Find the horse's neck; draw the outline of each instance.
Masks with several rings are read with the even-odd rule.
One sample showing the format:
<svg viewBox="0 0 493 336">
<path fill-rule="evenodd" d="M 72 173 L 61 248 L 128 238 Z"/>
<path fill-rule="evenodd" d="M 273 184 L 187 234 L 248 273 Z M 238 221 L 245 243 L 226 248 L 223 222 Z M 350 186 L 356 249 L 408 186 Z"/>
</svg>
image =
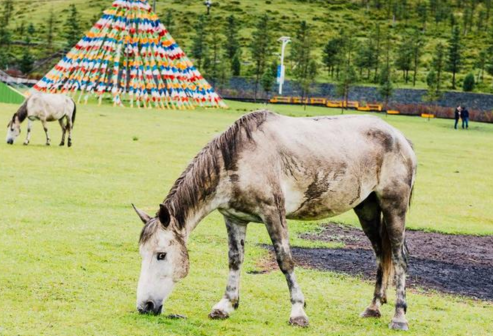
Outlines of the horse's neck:
<svg viewBox="0 0 493 336">
<path fill-rule="evenodd" d="M 218 208 L 218 203 L 216 198 L 214 194 L 214 196 L 207 198 L 207 200 L 202 201 L 200 205 L 190 208 L 185 209 L 183 228 L 184 229 L 186 238 L 188 239 L 188 237 L 191 233 L 199 224 L 205 217 Z"/>
</svg>

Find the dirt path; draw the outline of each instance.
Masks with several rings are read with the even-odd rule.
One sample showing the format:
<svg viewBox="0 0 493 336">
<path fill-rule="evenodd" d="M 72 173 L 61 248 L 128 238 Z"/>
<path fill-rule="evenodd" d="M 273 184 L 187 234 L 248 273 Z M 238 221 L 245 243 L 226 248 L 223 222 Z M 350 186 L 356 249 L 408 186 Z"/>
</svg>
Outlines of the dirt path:
<svg viewBox="0 0 493 336">
<path fill-rule="evenodd" d="M 408 285 L 433 289 L 452 294 L 456 294 L 493 301 L 493 236 L 484 237 L 457 235 L 449 235 L 416 231 L 407 231 L 407 242 L 410 252 Z M 361 230 L 336 224 L 325 225 L 323 231 L 317 235 L 302 235 L 305 239 L 345 243 L 345 249 L 323 249 L 293 248 L 293 254 L 297 263 L 301 266 L 356 275 L 361 275 L 371 280 L 375 279 L 375 258 L 369 241 Z"/>
</svg>

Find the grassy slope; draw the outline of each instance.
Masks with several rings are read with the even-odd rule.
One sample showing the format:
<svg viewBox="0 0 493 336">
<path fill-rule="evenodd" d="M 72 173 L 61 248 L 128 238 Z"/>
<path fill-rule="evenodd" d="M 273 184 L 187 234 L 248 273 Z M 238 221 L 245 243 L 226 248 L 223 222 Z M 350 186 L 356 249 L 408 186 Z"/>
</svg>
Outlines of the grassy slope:
<svg viewBox="0 0 493 336">
<path fill-rule="evenodd" d="M 397 21 L 395 26 L 385 16 L 384 11 L 372 11 L 368 14 L 364 7 L 360 6 L 358 1 L 334 0 L 314 0 L 308 1 L 286 0 L 251 0 L 247 1 L 229 0 L 215 1 L 210 27 L 223 24 L 227 16 L 233 14 L 240 20 L 244 60 L 249 63 L 250 57 L 247 48 L 250 43 L 253 26 L 259 15 L 266 13 L 271 17 L 273 34 L 276 38 L 285 35 L 294 36 L 300 22 L 305 19 L 313 29 L 316 48 L 314 57 L 322 61 L 321 52 L 328 38 L 335 35 L 341 27 L 351 29 L 360 40 L 367 36 L 376 22 L 380 23 L 382 27 L 392 28 L 393 33 L 400 36 L 406 28 L 416 26 L 421 27 L 422 23 L 413 10 L 409 21 Z M 22 22 L 33 22 L 39 31 L 33 39 L 45 41 L 44 31 L 50 8 L 53 8 L 57 15 L 57 35 L 58 47 L 64 46 L 62 30 L 70 4 L 76 4 L 82 21 L 82 28 L 89 29 L 103 10 L 110 6 L 112 0 L 70 0 L 50 2 L 50 1 L 23 0 L 15 5 L 16 10 L 12 19 L 11 27 L 15 27 Z M 168 8 L 173 11 L 175 24 L 173 35 L 186 52 L 190 52 L 191 40 L 194 33 L 194 25 L 199 14 L 205 13 L 204 1 L 192 0 L 157 0 L 157 11 L 160 17 L 164 22 Z M 422 50 L 423 57 L 417 85 L 418 89 L 426 87 L 426 70 L 431 60 L 431 55 L 438 41 L 445 41 L 450 34 L 449 22 L 436 25 L 430 17 L 426 33 L 427 43 Z M 463 39 L 463 68 L 458 76 L 459 82 L 472 69 L 477 55 L 486 42 L 487 28 L 479 32 L 474 28 Z M 411 84 L 404 84 L 400 72 L 395 74 L 396 87 L 411 87 Z M 486 76 L 481 91 L 490 92 L 491 76 Z M 321 67 L 318 81 L 333 81 Z M 461 9 L 454 8 L 454 12 L 459 22 L 462 15 Z M 42 47 L 37 50 L 37 55 L 44 58 L 45 52 Z M 450 85 L 450 74 L 444 74 L 446 85 Z M 407 0 L 414 7 L 417 0 Z M 398 41 L 399 37 L 394 37 L 392 41 Z M 17 36 L 18 40 L 25 37 Z M 394 43 L 395 49 L 398 43 Z"/>
<path fill-rule="evenodd" d="M 189 245 L 192 266 L 190 275 L 179 286 L 166 305 L 166 313 L 186 314 L 190 319 L 183 321 L 170 321 L 163 317 L 139 316 L 134 310 L 135 292 L 140 263 L 136 243 L 141 224 L 129 205 L 132 201 L 152 214 L 175 179 L 193 156 L 203 145 L 253 105 L 231 103 L 233 110 L 226 111 L 164 112 L 89 106 L 81 106 L 77 121 L 73 148 L 45 147 L 42 129 L 37 123 L 30 147 L 0 145 L 0 312 L 0 335 L 253 335 L 356 335 L 395 335 L 386 327 L 391 317 L 392 305 L 384 306 L 384 318 L 378 321 L 358 319 L 358 314 L 369 303 L 373 285 L 347 276 L 299 269 L 299 279 L 306 296 L 312 325 L 307 331 L 286 326 L 290 308 L 286 284 L 280 272 L 258 275 L 243 273 L 241 307 L 229 321 L 209 321 L 206 316 L 212 306 L 222 295 L 227 274 L 227 248 L 225 228 L 217 212 L 208 217 L 192 235 Z M 488 205 L 493 196 L 493 180 L 489 172 L 493 158 L 485 146 L 493 141 L 493 125 L 472 123 L 468 132 L 450 130 L 451 121 L 437 120 L 429 122 L 418 118 L 388 117 L 388 121 L 400 128 L 415 143 L 420 163 L 414 206 L 409 221 L 409 227 L 449 232 L 493 234 L 493 209 Z M 487 335 L 493 332 L 491 304 L 435 294 L 413 291 L 409 295 L 409 317 L 412 330 L 408 335 Z M 249 230 L 245 271 L 256 269 L 256 262 L 266 253 L 255 244 L 269 242 L 265 229 L 253 224 Z M 275 111 L 294 115 L 340 113 L 335 110 L 310 108 L 305 112 L 300 107 L 274 106 Z M 298 232 L 317 229 L 314 224 L 292 222 L 290 228 L 294 245 L 308 244 L 295 237 Z M 0 105 L 0 120 L 7 120 L 16 107 L 11 105 Z M 54 141 L 59 139 L 59 127 L 53 123 L 50 127 Z M 335 220 L 354 223 L 354 215 L 345 215 Z"/>
</svg>

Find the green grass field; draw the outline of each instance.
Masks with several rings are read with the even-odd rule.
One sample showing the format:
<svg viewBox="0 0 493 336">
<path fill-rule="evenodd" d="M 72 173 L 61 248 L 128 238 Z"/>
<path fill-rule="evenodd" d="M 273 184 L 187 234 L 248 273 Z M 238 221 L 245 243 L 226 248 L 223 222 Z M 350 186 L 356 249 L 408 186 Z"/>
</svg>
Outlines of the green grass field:
<svg viewBox="0 0 493 336">
<path fill-rule="evenodd" d="M 140 267 L 137 239 L 142 225 L 129 204 L 134 203 L 150 213 L 155 212 L 174 181 L 192 158 L 205 144 L 242 114 L 259 107 L 251 104 L 231 103 L 228 111 L 200 110 L 189 112 L 125 109 L 89 105 L 80 107 L 75 126 L 73 148 L 45 147 L 42 126 L 36 123 L 30 147 L 21 146 L 26 129 L 13 147 L 0 142 L 0 335 L 112 335 L 395 335 L 387 326 L 392 316 L 393 304 L 384 306 L 382 320 L 362 320 L 358 316 L 372 298 L 373 284 L 344 275 L 297 268 L 298 278 L 306 297 L 311 326 L 305 330 L 288 326 L 290 307 L 287 285 L 281 273 L 249 274 L 267 253 L 257 244 L 269 242 L 264 226 L 251 224 L 248 235 L 246 261 L 242 276 L 241 306 L 228 321 L 212 321 L 207 318 L 210 308 L 222 297 L 227 275 L 227 242 L 226 231 L 220 215 L 214 212 L 201 223 L 190 239 L 191 273 L 178 286 L 165 306 L 165 315 L 170 313 L 187 315 L 188 320 L 170 320 L 162 316 L 141 316 L 135 311 L 136 289 Z M 451 121 L 391 116 L 383 118 L 400 129 L 414 142 L 419 160 L 418 177 L 413 205 L 408 223 L 409 228 L 443 232 L 489 235 L 493 234 L 493 194 L 492 155 L 493 125 L 472 123 L 469 131 L 453 130 Z M 493 335 L 493 304 L 418 290 L 413 290 L 408 294 L 410 335 Z M 293 116 L 337 114 L 341 111 L 314 107 L 270 106 L 274 111 Z M 296 236 L 301 232 L 317 230 L 317 223 L 290 222 L 291 240 L 296 246 L 314 246 Z M 0 119 L 6 123 L 17 107 L 12 105 L 0 105 Z M 58 124 L 49 124 L 54 146 L 58 143 L 60 134 Z M 358 225 L 354 214 L 346 214 L 333 220 Z"/>
</svg>

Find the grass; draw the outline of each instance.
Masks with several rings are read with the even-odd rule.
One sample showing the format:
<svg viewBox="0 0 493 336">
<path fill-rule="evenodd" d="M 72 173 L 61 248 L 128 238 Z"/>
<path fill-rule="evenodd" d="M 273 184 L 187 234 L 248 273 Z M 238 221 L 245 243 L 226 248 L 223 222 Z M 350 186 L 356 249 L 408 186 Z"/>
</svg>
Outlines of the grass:
<svg viewBox="0 0 493 336">
<path fill-rule="evenodd" d="M 287 326 L 290 308 L 287 286 L 281 272 L 254 275 L 246 272 L 258 269 L 258 262 L 267 253 L 256 244 L 270 241 L 262 225 L 251 225 L 248 232 L 246 263 L 243 274 L 240 309 L 227 321 L 212 321 L 207 318 L 208 311 L 222 297 L 227 275 L 227 237 L 221 216 L 214 212 L 201 223 L 190 239 L 191 273 L 180 284 L 165 306 L 166 313 L 186 314 L 187 320 L 170 320 L 163 317 L 141 316 L 135 312 L 135 297 L 140 265 L 137 242 L 140 223 L 130 206 L 132 202 L 151 213 L 155 211 L 173 182 L 200 148 L 242 114 L 256 108 L 253 104 L 231 103 L 229 111 L 201 110 L 186 112 L 120 109 L 90 105 L 80 107 L 75 127 L 73 148 L 45 147 L 43 132 L 39 123 L 35 124 L 31 145 L 24 148 L 20 139 L 14 146 L 0 145 L 0 335 L 112 335 L 394 335 L 387 327 L 392 315 L 392 304 L 384 307 L 382 320 L 361 320 L 357 316 L 371 300 L 372 284 L 353 277 L 298 268 L 298 277 L 308 302 L 307 312 L 311 320 L 310 329 L 302 330 Z M 410 228 L 452 233 L 493 234 L 493 189 L 491 144 L 493 140 L 493 125 L 472 123 L 469 131 L 453 131 L 451 121 L 389 116 L 386 120 L 401 129 L 415 144 L 420 163 L 413 207 L 409 220 Z M 409 295 L 410 335 L 491 335 L 493 307 L 490 303 L 414 290 Z M 270 106 L 280 113 L 297 116 L 341 113 L 340 111 L 312 107 Z M 297 233 L 317 230 L 315 223 L 290 222 L 293 245 L 312 245 L 297 237 Z M 12 105 L 0 105 L 0 119 L 6 122 L 17 107 Z M 54 144 L 59 140 L 60 132 L 57 124 L 49 124 Z M 333 219 L 356 225 L 355 217 L 350 213 Z"/>
</svg>

